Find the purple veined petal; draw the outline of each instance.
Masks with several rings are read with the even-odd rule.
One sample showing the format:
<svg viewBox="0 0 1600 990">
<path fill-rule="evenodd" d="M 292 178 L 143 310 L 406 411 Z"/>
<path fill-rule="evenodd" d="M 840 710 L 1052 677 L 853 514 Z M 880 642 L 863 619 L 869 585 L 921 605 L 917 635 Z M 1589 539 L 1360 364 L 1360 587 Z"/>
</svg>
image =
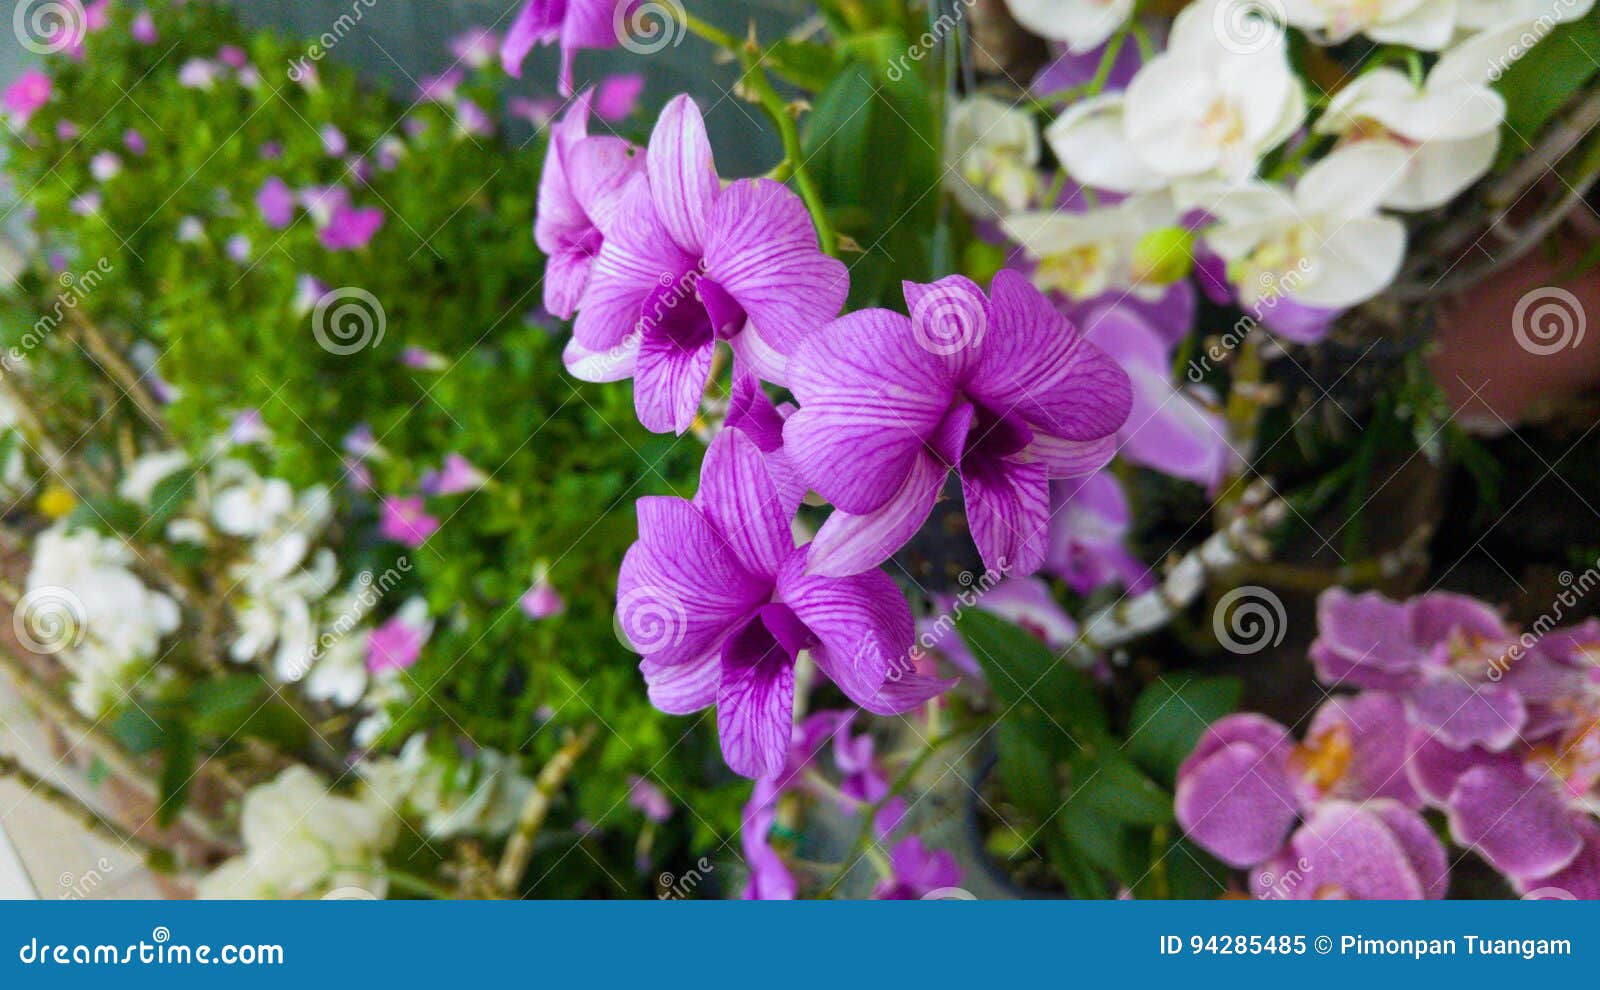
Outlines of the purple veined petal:
<svg viewBox="0 0 1600 990">
<path fill-rule="evenodd" d="M 554 9 L 556 5 L 550 0 L 527 0 L 505 35 L 501 46 L 500 55 L 504 71 L 514 78 L 521 78 L 523 61 L 536 45 L 550 43 L 556 39 L 559 28 L 559 15 Z"/>
<path fill-rule="evenodd" d="M 1405 608 L 1375 592 L 1353 595 L 1343 589 L 1332 588 L 1318 598 L 1318 637 L 1310 649 L 1320 679 L 1331 684 L 1346 682 L 1352 685 L 1387 690 L 1403 690 L 1415 683 L 1425 659 L 1410 639 L 1411 627 Z"/>
<path fill-rule="evenodd" d="M 547 259 L 544 277 L 543 301 L 546 311 L 560 319 L 569 319 L 575 314 L 589 281 L 595 255 L 584 244 L 553 249 L 545 248 Z"/>
<path fill-rule="evenodd" d="M 848 269 L 843 263 L 822 253 L 809 214 L 798 196 L 781 184 L 768 179 L 738 180 L 722 190 L 710 212 L 704 250 L 707 273 L 741 304 L 764 343 L 779 354 L 791 355 L 804 337 L 836 317 L 849 291 Z"/>
<path fill-rule="evenodd" d="M 1439 868 L 1444 858 L 1443 850 L 1427 850 L 1426 823 L 1419 818 L 1402 826 L 1405 837 L 1396 834 L 1386 818 L 1416 817 L 1416 813 L 1395 802 L 1375 801 L 1362 805 L 1337 800 L 1319 805 L 1290 841 L 1293 854 L 1304 866 L 1307 880 L 1296 892 L 1307 897 L 1370 900 L 1420 899 L 1441 894 Z M 1383 805 L 1389 806 L 1385 815 L 1378 812 Z"/>
<path fill-rule="evenodd" d="M 672 664 L 660 664 L 647 659 L 640 662 L 639 668 L 645 679 L 650 701 L 659 710 L 667 714 L 686 715 L 703 710 L 716 702 L 721 675 L 721 650 L 714 650 L 701 657 L 684 663 Z"/>
<path fill-rule="evenodd" d="M 842 579 L 805 574 L 805 554 L 797 553 L 788 561 L 778 580 L 777 595 L 820 642 L 813 650 L 819 667 L 853 700 L 872 696 L 880 687 L 892 666 L 908 653 L 913 642 L 914 624 L 910 608 L 899 588 L 887 575 L 875 570 Z"/>
<path fill-rule="evenodd" d="M 978 285 L 963 275 L 951 275 L 930 284 L 905 281 L 901 285 L 918 343 L 941 359 L 954 379 L 962 380 L 978 365 L 992 322 L 989 300 Z"/>
<path fill-rule="evenodd" d="M 1180 771 L 1175 798 L 1175 815 L 1190 839 L 1230 865 L 1242 869 L 1270 858 L 1282 845 L 1298 815 L 1282 765 L 1274 756 L 1275 752 L 1242 742 L 1225 742 L 1192 755 Z"/>
<path fill-rule="evenodd" d="M 1524 899 L 1563 900 L 1600 900 L 1600 829 L 1592 821 L 1584 820 L 1579 823 L 1582 844 L 1579 852 L 1568 866 L 1549 875 L 1535 880 L 1519 880 L 1514 883 Z"/>
<path fill-rule="evenodd" d="M 885 716 L 899 715 L 918 708 L 954 687 L 958 682 L 958 678 L 943 678 L 917 673 L 902 673 L 896 667 L 874 693 L 859 699 L 852 699 L 865 710 L 874 714 Z"/>
<path fill-rule="evenodd" d="M 1306 777 L 1314 800 L 1329 797 L 1359 801 L 1371 798 L 1388 798 L 1416 808 L 1421 802 L 1410 781 L 1405 766 L 1411 754 L 1406 709 L 1402 702 L 1389 694 L 1371 691 L 1352 696 L 1335 696 L 1318 708 L 1305 734 L 1305 741 L 1290 763 Z M 1300 756 L 1316 752 L 1319 746 L 1329 747 L 1338 779 L 1320 782 Z"/>
<path fill-rule="evenodd" d="M 794 407 L 786 403 L 783 411 L 776 407 L 755 378 L 735 374 L 733 390 L 724 428 L 736 429 L 752 439 L 764 455 L 769 473 L 777 489 L 784 514 L 788 518 L 793 519 L 808 489 L 783 447 L 783 423 Z M 739 335 L 736 340 L 747 335 Z"/>
<path fill-rule="evenodd" d="M 719 197 L 720 185 L 700 108 L 688 95 L 679 95 L 664 108 L 652 133 L 646 155 L 650 187 L 664 228 L 682 251 L 698 259 L 704 255 L 712 208 Z"/>
<path fill-rule="evenodd" d="M 978 363 L 965 380 L 965 388 L 993 408 L 1022 416 L 1037 430 L 1070 440 L 1092 440 L 1115 433 L 1127 421 L 1133 400 L 1128 376 L 1100 349 L 1085 340 L 1022 274 L 1004 269 L 996 275 L 991 290 L 990 323 Z"/>
<path fill-rule="evenodd" d="M 667 233 L 655 211 L 648 182 L 643 175 L 635 175 L 619 201 L 611 235 L 606 237 L 593 265 L 574 325 L 574 337 L 589 351 L 609 351 L 631 335 L 638 334 L 645 302 L 661 288 L 681 284 L 686 274 L 694 270 L 698 259 L 683 252 Z"/>
<path fill-rule="evenodd" d="M 695 503 L 751 573 L 776 578 L 785 561 L 795 554 L 794 536 L 766 460 L 756 443 L 740 431 L 724 429 L 712 440 L 704 459 Z"/>
<path fill-rule="evenodd" d="M 783 771 L 793 726 L 794 682 L 794 660 L 759 617 L 754 617 L 728 639 L 722 651 L 721 678 L 717 696 L 719 737 L 725 761 L 734 772 L 753 778 L 770 777 Z"/>
<path fill-rule="evenodd" d="M 647 330 L 641 342 L 634 372 L 635 409 L 642 425 L 654 432 L 683 434 L 692 424 L 700 406 L 711 371 L 716 343 L 708 334 L 703 340 L 684 342 L 677 339 L 669 332 L 655 332 Z"/>
<path fill-rule="evenodd" d="M 642 171 L 642 160 L 627 142 L 611 137 L 582 137 L 563 146 L 553 140 L 541 181 L 534 239 L 550 259 L 545 278 L 546 310 L 563 319 L 570 318 L 581 300 L 594 260 L 603 245 L 604 232 L 620 212 L 621 203 L 633 177 Z"/>
<path fill-rule="evenodd" d="M 1574 814 L 1560 797 L 1555 779 L 1540 779 L 1520 767 L 1497 764 L 1475 767 L 1462 774 L 1450 796 L 1446 810 L 1452 837 L 1459 845 L 1475 850 L 1502 874 L 1524 881 L 1549 875 L 1567 867 L 1579 853 L 1583 841 Z"/>
<path fill-rule="evenodd" d="M 733 376 L 735 380 L 747 378 L 764 381 L 784 387 L 788 385 L 788 356 L 777 351 L 763 338 L 753 323 L 747 323 L 745 328 L 731 337 L 728 342 L 734 357 Z"/>
<path fill-rule="evenodd" d="M 771 584 L 747 572 L 703 514 L 688 501 L 669 497 L 645 497 L 637 502 L 640 538 L 626 553 L 619 572 L 617 621 L 622 632 L 637 651 L 657 664 L 679 664 L 701 657 L 720 643 L 737 623 L 769 597 Z"/>
<path fill-rule="evenodd" d="M 585 348 L 575 339 L 569 340 L 563 352 L 563 362 L 569 373 L 580 380 L 592 382 L 611 382 L 623 380 L 633 376 L 640 343 L 639 335 L 631 335 L 610 349 L 603 351 L 592 351 Z"/>
<path fill-rule="evenodd" d="M 875 568 L 905 545 L 926 522 L 948 476 L 948 467 L 923 451 L 915 456 L 900 488 L 886 503 L 871 512 L 856 515 L 836 509 L 824 523 L 809 546 L 808 571 L 819 576 L 844 577 Z"/>
<path fill-rule="evenodd" d="M 789 362 L 790 385 L 802 407 L 785 424 L 785 446 L 806 482 L 839 509 L 859 515 L 874 511 L 897 495 L 955 398 L 955 389 L 935 357 L 916 344 L 909 319 L 885 310 L 867 310 L 845 316 L 809 336 Z"/>
<path fill-rule="evenodd" d="M 1032 574 L 1043 564 L 1049 541 L 1049 475 L 1044 464 L 1003 461 L 973 470 L 970 460 L 963 467 L 961 481 L 969 529 L 985 566 L 990 572 L 1020 577 Z"/>
<path fill-rule="evenodd" d="M 1026 456 L 1044 465 L 1050 479 L 1066 479 L 1083 477 L 1094 474 L 1107 465 L 1118 452 L 1118 443 L 1115 435 L 1087 441 L 1068 440 L 1040 433 L 1035 435 L 1028 449 Z"/>
<path fill-rule="evenodd" d="M 1527 719 L 1527 709 L 1520 696 L 1508 688 L 1486 683 L 1471 684 L 1453 672 L 1445 672 L 1417 687 L 1406 696 L 1406 706 L 1412 720 L 1419 728 L 1432 732 L 1443 742 L 1458 749 L 1477 746 L 1493 751 L 1502 751 L 1517 743 Z"/>
</svg>

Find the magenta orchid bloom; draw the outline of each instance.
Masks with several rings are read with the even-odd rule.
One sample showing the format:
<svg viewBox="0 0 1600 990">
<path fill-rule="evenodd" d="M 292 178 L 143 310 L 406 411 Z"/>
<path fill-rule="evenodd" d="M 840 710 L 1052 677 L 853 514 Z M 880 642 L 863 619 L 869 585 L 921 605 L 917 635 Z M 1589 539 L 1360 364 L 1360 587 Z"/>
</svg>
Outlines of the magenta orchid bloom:
<svg viewBox="0 0 1600 990">
<path fill-rule="evenodd" d="M 1412 808 L 1388 798 L 1359 802 L 1331 800 L 1319 805 L 1291 838 L 1283 853 L 1251 875 L 1252 892 L 1260 899 L 1422 900 L 1442 898 L 1448 888 L 1449 868 L 1446 851 L 1424 819 Z"/>
<path fill-rule="evenodd" d="M 579 49 L 612 49 L 620 43 L 619 35 L 633 9 L 642 0 L 528 0 L 505 35 L 500 51 L 503 68 L 511 77 L 520 78 L 523 61 L 535 46 L 557 44 L 561 53 L 559 84 L 562 96 L 570 96 L 573 91 L 573 61 Z"/>
<path fill-rule="evenodd" d="M 970 530 L 987 570 L 1014 576 L 1030 574 L 1043 563 L 1048 543 L 1050 478 L 1091 474 L 1112 458 L 1115 433 L 1127 419 L 1132 399 L 1128 377 L 1108 356 L 1088 341 L 1018 272 L 996 274 L 990 299 L 970 280 L 956 275 L 930 285 L 904 284 L 911 318 L 879 309 L 850 313 L 807 338 L 790 363 L 791 386 L 802 407 L 785 423 L 785 449 L 809 484 L 837 508 L 816 536 L 810 567 L 814 574 L 841 576 L 872 568 L 903 546 L 927 519 L 950 471 L 960 474 Z"/>
<path fill-rule="evenodd" d="M 417 496 L 383 498 L 379 529 L 381 534 L 387 539 L 414 548 L 422 546 L 440 527 L 440 521 L 427 513 L 422 497 Z"/>
<path fill-rule="evenodd" d="M 432 632 L 432 622 L 427 616 L 425 604 L 421 599 L 412 599 L 399 612 L 371 632 L 368 638 L 366 666 L 371 673 L 377 674 L 387 671 L 407 669 L 415 664 Z"/>
<path fill-rule="evenodd" d="M 1382 797 L 1412 808 L 1421 805 L 1403 768 L 1408 754 L 1405 710 L 1398 700 L 1375 691 L 1354 696 L 1329 699 L 1315 714 L 1304 742 L 1296 745 L 1285 727 L 1263 716 L 1248 714 L 1231 715 L 1214 723 L 1179 769 L 1175 803 L 1176 818 L 1192 840 L 1230 866 L 1247 867 L 1265 862 L 1279 852 L 1296 821 L 1313 815 L 1328 800 L 1361 801 Z"/>
<path fill-rule="evenodd" d="M 256 203 L 265 223 L 274 230 L 288 227 L 293 220 L 297 199 L 294 193 L 282 179 L 273 175 L 264 182 L 256 196 Z"/>
<path fill-rule="evenodd" d="M 1115 306 L 1098 309 L 1084 319 L 1085 336 L 1112 356 L 1130 377 L 1133 387 L 1132 412 L 1119 434 L 1119 454 L 1128 461 L 1214 490 L 1230 471 L 1242 465 L 1242 459 L 1230 445 L 1225 417 L 1202 402 L 1203 397 L 1173 384 L 1171 342 L 1128 306 Z"/>
<path fill-rule="evenodd" d="M 1052 486 L 1050 545 L 1045 567 L 1081 596 L 1109 584 L 1120 584 L 1130 593 L 1140 593 L 1154 586 L 1154 575 L 1123 545 L 1132 526 L 1132 513 L 1120 483 L 1108 472 L 1100 472 L 1084 478 L 1059 481 Z"/>
<path fill-rule="evenodd" d="M 561 120 L 553 126 L 539 189 L 534 231 L 537 246 L 548 256 L 544 287 L 544 306 L 553 316 L 570 320 L 589 282 L 591 269 L 604 241 L 604 230 L 615 213 L 620 199 L 630 180 L 644 170 L 643 156 L 628 142 L 617 137 L 587 135 L 593 93 L 587 90 L 574 100 Z"/>
<path fill-rule="evenodd" d="M 919 836 L 908 836 L 895 846 L 889 855 L 892 876 L 881 881 L 874 890 L 873 897 L 879 900 L 908 900 L 925 899 L 931 894 L 957 886 L 962 880 L 962 870 L 952 854 L 944 850 L 929 851 Z"/>
<path fill-rule="evenodd" d="M 1523 738 L 1533 704 L 1562 689 L 1561 669 L 1541 650 L 1515 651 L 1517 636 L 1493 609 L 1472 599 L 1449 593 L 1426 594 L 1406 603 L 1395 603 L 1376 593 L 1353 595 L 1338 588 L 1324 593 L 1318 601 L 1318 636 L 1310 651 L 1322 680 L 1387 690 L 1404 698 L 1413 723 L 1453 750 L 1481 747 L 1498 753 Z"/>
<path fill-rule="evenodd" d="M 778 490 L 783 510 L 790 517 L 797 511 L 807 492 L 807 486 L 783 449 L 783 425 L 796 408 L 792 403 L 775 404 L 757 380 L 748 376 L 739 376 L 734 383 L 723 427 L 743 432 L 763 453 L 769 473 Z"/>
<path fill-rule="evenodd" d="M 149 11 L 140 11 L 131 22 L 130 29 L 130 36 L 138 43 L 144 45 L 154 45 L 159 39 L 159 34 L 153 17 Z"/>
<path fill-rule="evenodd" d="M 450 496 L 478 490 L 488 483 L 490 477 L 460 454 L 453 452 L 447 454 L 440 469 L 424 472 L 419 487 L 424 496 Z"/>
<path fill-rule="evenodd" d="M 384 215 L 381 207 L 355 207 L 346 201 L 336 204 L 326 224 L 319 229 L 319 239 L 324 248 L 331 251 L 356 250 L 366 247 L 384 223 Z"/>
<path fill-rule="evenodd" d="M 859 706 L 880 714 L 896 714 L 916 707 L 954 683 L 919 675 L 890 677 L 895 661 L 911 647 L 912 615 L 898 587 L 881 571 L 839 579 L 806 574 L 807 547 L 797 548 L 775 486 L 757 445 L 738 430 L 723 430 L 708 448 L 695 501 L 652 496 L 638 501 L 639 538 L 623 559 L 618 584 L 620 628 L 643 657 L 641 668 L 655 707 L 672 714 L 688 714 L 715 705 L 723 756 L 732 770 L 749 777 L 770 777 L 783 769 L 792 731 L 795 657 L 808 649 L 819 670 Z"/>
<path fill-rule="evenodd" d="M 469 66 L 476 69 L 489 65 L 497 56 L 501 43 L 500 37 L 492 31 L 481 26 L 473 26 L 451 40 L 449 47 L 454 56 Z"/>
<path fill-rule="evenodd" d="M 634 377 L 636 412 L 647 429 L 683 433 L 692 423 L 707 384 L 718 341 L 728 341 L 743 372 L 783 385 L 787 359 L 805 335 L 835 317 L 849 292 L 846 266 L 820 252 L 810 217 L 798 196 L 772 179 L 740 180 L 722 188 L 699 108 L 688 96 L 679 96 L 664 109 L 646 151 L 646 174 L 630 180 L 594 265 L 564 358 L 573 375 L 596 382 Z"/>
<path fill-rule="evenodd" d="M 47 103 L 52 93 L 52 82 L 49 76 L 37 70 L 29 70 L 20 74 L 0 95 L 0 105 L 14 124 L 19 127 L 24 126 L 32 114 Z"/>
</svg>

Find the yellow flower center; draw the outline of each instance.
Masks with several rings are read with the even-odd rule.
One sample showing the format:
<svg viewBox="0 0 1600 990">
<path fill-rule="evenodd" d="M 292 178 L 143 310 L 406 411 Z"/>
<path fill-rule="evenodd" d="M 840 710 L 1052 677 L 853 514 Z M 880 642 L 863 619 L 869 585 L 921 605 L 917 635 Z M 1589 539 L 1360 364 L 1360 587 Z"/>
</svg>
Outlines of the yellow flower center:
<svg viewBox="0 0 1600 990">
<path fill-rule="evenodd" d="M 1293 748 L 1290 758 L 1290 769 L 1311 783 L 1322 793 L 1330 792 L 1345 777 L 1353 758 L 1353 742 L 1349 726 L 1339 722 Z"/>
</svg>

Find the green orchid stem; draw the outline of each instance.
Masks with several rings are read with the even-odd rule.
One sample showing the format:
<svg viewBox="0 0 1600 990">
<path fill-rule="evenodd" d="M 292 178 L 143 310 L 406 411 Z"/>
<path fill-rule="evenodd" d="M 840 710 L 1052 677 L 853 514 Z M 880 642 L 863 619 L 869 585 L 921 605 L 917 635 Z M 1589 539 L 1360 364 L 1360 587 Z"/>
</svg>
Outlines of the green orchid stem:
<svg viewBox="0 0 1600 990">
<path fill-rule="evenodd" d="M 779 182 L 793 180 L 817 231 L 821 249 L 830 256 L 838 257 L 838 237 L 827 217 L 821 195 L 809 173 L 804 168 L 805 157 L 802 150 L 796 121 L 781 96 L 772 85 L 763 62 L 764 54 L 752 35 L 748 41 L 741 43 L 728 33 L 677 7 L 683 25 L 688 31 L 737 57 L 745 73 L 744 81 L 778 129 L 786 157 L 768 175 Z"/>
<path fill-rule="evenodd" d="M 831 256 L 838 257 L 838 237 L 827 217 L 821 195 L 808 171 L 804 167 L 805 158 L 801 146 L 797 123 L 781 96 L 773 86 L 763 66 L 761 52 L 752 44 L 741 49 L 740 60 L 746 71 L 746 82 L 779 131 L 786 159 L 773 171 L 786 173 L 796 186 L 816 229 L 822 251 Z"/>
</svg>

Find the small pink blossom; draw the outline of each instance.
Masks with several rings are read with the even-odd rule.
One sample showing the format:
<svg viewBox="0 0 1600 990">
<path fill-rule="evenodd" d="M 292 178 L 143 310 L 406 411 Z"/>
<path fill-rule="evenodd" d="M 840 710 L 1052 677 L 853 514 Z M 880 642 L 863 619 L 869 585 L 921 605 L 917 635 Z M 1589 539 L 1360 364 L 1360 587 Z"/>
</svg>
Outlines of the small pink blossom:
<svg viewBox="0 0 1600 990">
<path fill-rule="evenodd" d="M 437 518 L 428 514 L 422 496 L 406 496 L 400 497 L 384 498 L 379 531 L 385 538 L 414 548 L 422 546 L 439 528 L 441 524 Z"/>
<path fill-rule="evenodd" d="M 0 96 L 0 105 L 16 126 L 23 126 L 35 111 L 48 102 L 52 92 L 52 83 L 50 77 L 36 70 L 30 70 L 21 74 Z"/>
</svg>

